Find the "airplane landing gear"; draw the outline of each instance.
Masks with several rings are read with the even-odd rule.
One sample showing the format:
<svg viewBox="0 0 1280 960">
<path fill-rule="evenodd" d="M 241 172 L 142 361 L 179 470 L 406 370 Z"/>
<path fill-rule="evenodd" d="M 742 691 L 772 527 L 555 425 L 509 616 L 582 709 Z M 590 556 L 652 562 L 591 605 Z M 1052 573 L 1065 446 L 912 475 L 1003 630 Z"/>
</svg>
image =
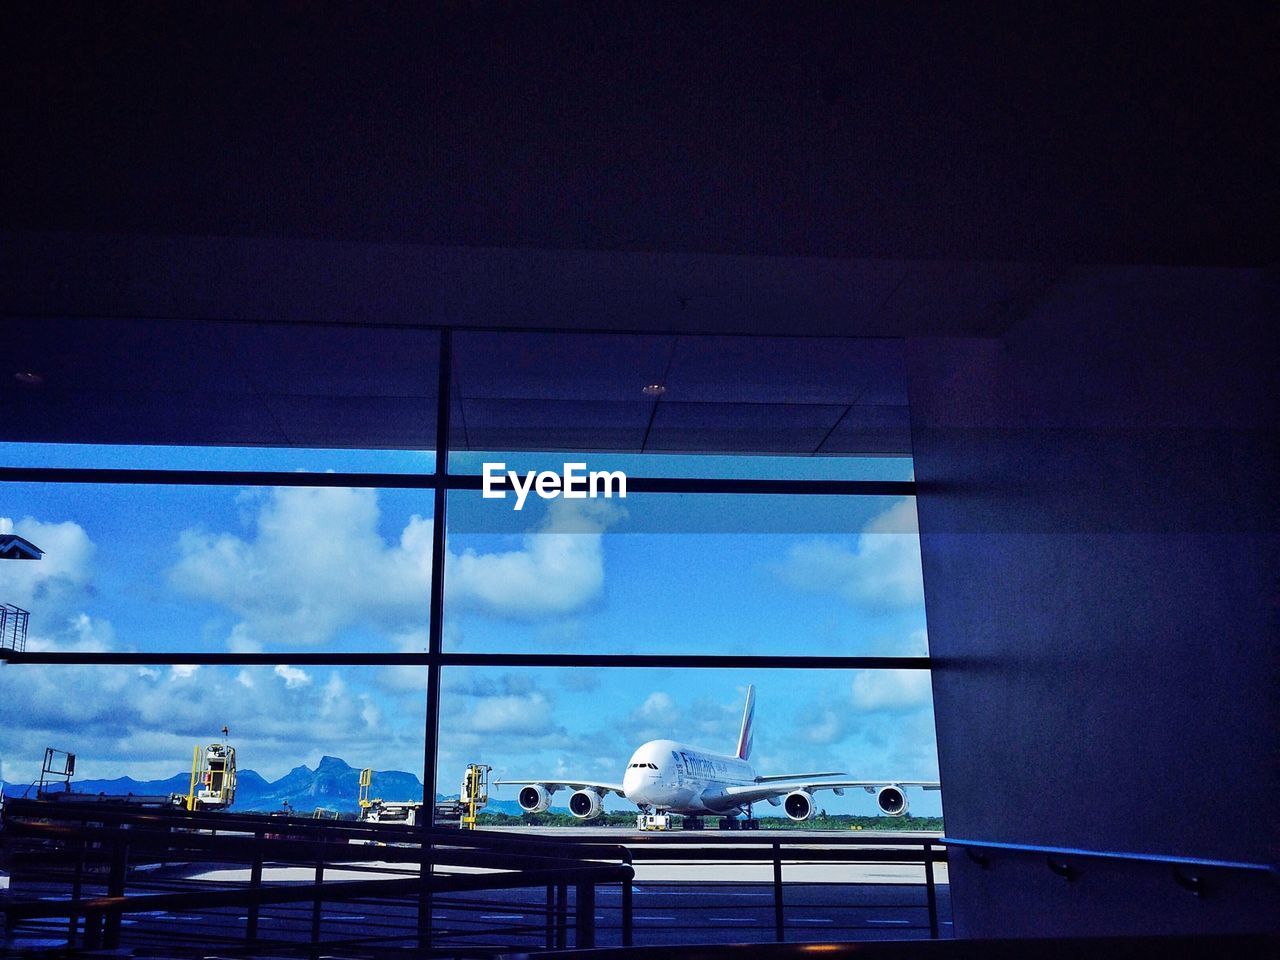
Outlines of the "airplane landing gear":
<svg viewBox="0 0 1280 960">
<path fill-rule="evenodd" d="M 759 820 L 752 818 L 740 819 L 733 817 L 720 818 L 719 825 L 720 830 L 759 830 Z"/>
</svg>

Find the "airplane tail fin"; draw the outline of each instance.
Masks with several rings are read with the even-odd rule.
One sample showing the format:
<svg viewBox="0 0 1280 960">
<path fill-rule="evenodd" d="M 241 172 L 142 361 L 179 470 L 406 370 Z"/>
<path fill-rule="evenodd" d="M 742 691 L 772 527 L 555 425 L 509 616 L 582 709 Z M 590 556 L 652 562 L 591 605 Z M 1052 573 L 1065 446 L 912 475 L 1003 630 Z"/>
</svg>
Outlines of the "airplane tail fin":
<svg viewBox="0 0 1280 960">
<path fill-rule="evenodd" d="M 750 755 L 753 743 L 753 724 L 755 700 L 754 685 L 748 685 L 746 700 L 736 755 L 739 760 L 748 760 Z"/>
</svg>

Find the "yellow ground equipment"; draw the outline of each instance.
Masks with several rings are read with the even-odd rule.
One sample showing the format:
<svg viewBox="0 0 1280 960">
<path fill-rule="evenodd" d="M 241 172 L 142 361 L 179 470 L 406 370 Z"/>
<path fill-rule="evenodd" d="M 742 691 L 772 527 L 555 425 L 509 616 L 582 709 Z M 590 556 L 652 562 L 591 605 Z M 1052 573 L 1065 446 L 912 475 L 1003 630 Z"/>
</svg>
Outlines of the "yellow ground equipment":
<svg viewBox="0 0 1280 960">
<path fill-rule="evenodd" d="M 360 820 L 373 823 L 398 823 L 412 826 L 416 824 L 418 816 L 423 804 L 413 801 L 385 801 L 380 798 L 369 798 L 373 772 L 371 768 L 365 768 L 360 772 L 358 801 Z"/>
<path fill-rule="evenodd" d="M 439 824 L 455 818 L 462 829 L 475 829 L 477 812 L 488 803 L 488 776 L 492 769 L 489 765 L 469 764 L 465 771 L 458 800 L 447 800 L 435 804 L 435 822 Z M 369 822 L 415 824 L 422 807 L 421 803 L 411 801 L 390 802 L 370 797 L 373 770 L 365 767 L 360 774 L 358 800 L 361 820 Z"/>
<path fill-rule="evenodd" d="M 236 787 L 236 767 L 235 748 L 227 744 L 225 740 L 220 743 L 214 743 L 202 748 L 197 745 L 194 749 L 190 787 L 185 806 L 189 811 L 226 809 L 234 802 Z M 225 726 L 223 731 L 224 739 L 228 731 Z"/>
<path fill-rule="evenodd" d="M 477 811 L 488 804 L 488 776 L 492 769 L 489 765 L 469 764 L 464 775 L 460 792 L 460 799 L 464 806 L 460 821 L 461 829 L 476 829 Z"/>
</svg>

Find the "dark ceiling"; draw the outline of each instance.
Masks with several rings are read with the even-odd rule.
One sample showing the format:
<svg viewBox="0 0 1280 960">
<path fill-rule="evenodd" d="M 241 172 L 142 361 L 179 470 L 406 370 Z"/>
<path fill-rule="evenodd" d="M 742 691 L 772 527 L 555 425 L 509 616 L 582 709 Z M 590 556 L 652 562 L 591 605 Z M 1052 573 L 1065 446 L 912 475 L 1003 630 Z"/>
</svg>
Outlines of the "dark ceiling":
<svg viewBox="0 0 1280 960">
<path fill-rule="evenodd" d="M 781 453 L 803 455 L 906 455 L 911 451 L 903 344 L 894 340 L 781 338 L 458 331 L 453 336 L 453 447 L 464 450 L 581 450 L 643 452 Z M 0 439 L 12 441 L 435 449 L 440 335 L 437 331 L 387 327 L 45 318 L 8 323 L 4 361 L 16 371 L 39 374 L 38 384 L 0 376 Z M 666 387 L 659 398 L 643 393 L 649 383 Z"/>
<path fill-rule="evenodd" d="M 909 443 L 900 362 L 863 337 L 1002 336 L 1055 286 L 1111 270 L 1123 286 L 1130 267 L 1274 267 L 1280 218 L 1274 172 L 1280 52 L 1273 4 L 668 4 L 667 3 L 237 3 L 104 5 L 9 2 L 0 9 L 0 308 L 9 370 L 0 371 L 0 439 L 420 447 L 433 445 L 435 326 L 458 329 L 456 435 L 465 446 L 832 453 L 903 453 Z M 626 331 L 639 336 L 568 348 L 530 333 L 486 340 L 482 329 Z M 656 404 L 634 394 L 662 363 L 671 392 Z M 11 379 L 20 369 L 40 370 L 47 382 L 33 391 Z M 768 334 L 762 342 L 684 335 Z"/>
<path fill-rule="evenodd" d="M 1250 265 L 1274 263 L 1278 210 L 1274 176 L 1279 54 L 1274 4 L 628 3 L 233 3 L 117 5 L 9 2 L 0 11 L 4 96 L 0 225 L 10 230 L 327 239 L 443 245 L 929 260 Z"/>
</svg>

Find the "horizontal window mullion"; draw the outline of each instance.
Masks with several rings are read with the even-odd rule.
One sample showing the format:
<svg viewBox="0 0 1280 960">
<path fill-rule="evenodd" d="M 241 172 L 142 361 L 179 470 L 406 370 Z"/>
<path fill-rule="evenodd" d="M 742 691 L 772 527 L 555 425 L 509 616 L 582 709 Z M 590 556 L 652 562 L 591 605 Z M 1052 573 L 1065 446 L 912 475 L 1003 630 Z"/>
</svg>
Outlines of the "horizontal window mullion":
<svg viewBox="0 0 1280 960">
<path fill-rule="evenodd" d="M 636 476 L 628 475 L 626 479 L 626 493 L 768 494 L 836 495 L 857 496 L 916 496 L 916 481 L 776 479 L 716 478 L 669 478 Z M 483 478 L 479 475 L 448 475 L 445 485 L 452 490 L 482 490 Z M 494 489 L 510 490 L 510 485 L 506 481 L 494 483 Z"/>
<path fill-rule="evenodd" d="M 700 655 L 521 654 L 443 653 L 436 658 L 427 653 L 300 653 L 283 650 L 273 653 L 162 652 L 34 651 L 0 653 L 0 661 L 17 664 L 171 665 L 176 664 L 225 665 L 391 665 L 428 666 L 434 661 L 444 666 L 643 668 L 653 667 L 706 668 L 818 669 L 931 669 L 930 657 L 852 656 Z"/>
<path fill-rule="evenodd" d="M 294 471 L 205 471 L 153 469 L 0 467 L 0 481 L 19 482 L 217 486 L 245 486 L 432 489 L 436 484 L 435 474 L 340 473 Z"/>
<path fill-rule="evenodd" d="M 0 482 L 37 482 L 52 483 L 220 486 L 272 486 L 411 489 L 433 489 L 438 481 L 435 474 L 339 473 L 296 471 L 207 471 L 115 468 L 0 467 Z M 848 480 L 669 478 L 627 476 L 627 493 L 784 494 L 864 496 L 916 496 L 915 481 Z M 478 475 L 450 475 L 443 478 L 449 490 L 480 490 L 484 479 Z M 510 489 L 509 483 L 495 483 L 495 489 Z"/>
</svg>

